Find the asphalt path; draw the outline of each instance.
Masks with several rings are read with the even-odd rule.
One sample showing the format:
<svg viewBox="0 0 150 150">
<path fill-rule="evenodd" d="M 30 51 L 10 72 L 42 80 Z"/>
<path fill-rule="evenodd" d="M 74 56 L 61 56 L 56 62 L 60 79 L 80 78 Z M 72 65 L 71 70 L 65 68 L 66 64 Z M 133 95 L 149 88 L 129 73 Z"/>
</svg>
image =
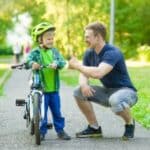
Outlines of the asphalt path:
<svg viewBox="0 0 150 150">
<path fill-rule="evenodd" d="M 109 108 L 105 108 L 100 106 L 96 104 L 93 104 L 99 124 L 101 124 L 103 132 L 103 138 L 86 138 L 82 139 L 78 138 L 75 138 L 75 133 L 83 129 L 88 125 L 84 117 L 79 110 L 72 95 L 73 91 L 73 87 L 66 86 L 65 84 L 61 84 L 60 94 L 61 96 L 61 103 L 63 116 L 65 116 L 66 125 L 65 129 L 72 138 L 70 141 L 63 141 L 58 139 L 54 130 L 54 129 L 48 131 L 45 141 L 42 142 L 40 146 L 35 145 L 34 141 L 34 137 L 29 135 L 29 131 L 26 127 L 25 121 L 23 118 L 24 107 L 15 107 L 15 98 L 25 98 L 29 90 L 28 77 L 29 79 L 29 71 L 25 71 L 21 70 L 22 71 L 14 70 L 11 77 L 7 82 L 4 89 L 5 92 L 4 96 L 0 97 L 0 150 L 50 150 L 56 149 L 61 150 L 68 150 L 66 149 L 75 150 L 150 150 L 150 130 L 145 129 L 137 123 L 136 124 L 135 138 L 131 140 L 127 141 L 122 141 L 121 137 L 124 131 L 124 123 L 121 118 L 113 114 Z M 52 118 L 49 116 L 49 120 Z"/>
</svg>

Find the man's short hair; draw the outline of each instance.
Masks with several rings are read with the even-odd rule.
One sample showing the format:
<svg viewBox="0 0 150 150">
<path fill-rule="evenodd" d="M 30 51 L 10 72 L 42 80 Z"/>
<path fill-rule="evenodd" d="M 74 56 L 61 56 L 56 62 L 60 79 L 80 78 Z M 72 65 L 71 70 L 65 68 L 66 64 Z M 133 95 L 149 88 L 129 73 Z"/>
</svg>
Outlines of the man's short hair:
<svg viewBox="0 0 150 150">
<path fill-rule="evenodd" d="M 85 31 L 86 30 L 88 29 L 93 30 L 95 37 L 98 33 L 99 34 L 103 37 L 104 41 L 106 37 L 106 29 L 105 25 L 99 22 L 93 22 L 89 24 L 85 27 Z"/>
</svg>

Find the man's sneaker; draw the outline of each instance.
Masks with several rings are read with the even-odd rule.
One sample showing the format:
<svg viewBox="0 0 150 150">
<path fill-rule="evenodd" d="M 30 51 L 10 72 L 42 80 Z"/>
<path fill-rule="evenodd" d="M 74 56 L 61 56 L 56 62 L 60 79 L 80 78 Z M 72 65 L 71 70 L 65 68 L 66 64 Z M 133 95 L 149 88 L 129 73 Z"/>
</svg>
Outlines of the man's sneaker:
<svg viewBox="0 0 150 150">
<path fill-rule="evenodd" d="M 44 134 L 40 134 L 40 137 L 41 141 L 45 140 L 45 135 Z"/>
<path fill-rule="evenodd" d="M 78 133 L 76 133 L 76 137 L 78 138 L 82 138 L 95 137 L 102 137 L 102 131 L 100 126 L 98 129 L 95 129 L 91 127 L 88 125 L 87 129 L 84 130 Z"/>
<path fill-rule="evenodd" d="M 134 119 L 133 121 L 133 124 L 127 125 L 126 123 L 125 127 L 125 131 L 124 134 L 122 138 L 124 139 L 122 140 L 127 140 L 134 137 L 135 123 Z"/>
<path fill-rule="evenodd" d="M 72 138 L 64 131 L 62 131 L 57 134 L 57 135 L 59 139 L 66 140 L 70 140 Z"/>
</svg>

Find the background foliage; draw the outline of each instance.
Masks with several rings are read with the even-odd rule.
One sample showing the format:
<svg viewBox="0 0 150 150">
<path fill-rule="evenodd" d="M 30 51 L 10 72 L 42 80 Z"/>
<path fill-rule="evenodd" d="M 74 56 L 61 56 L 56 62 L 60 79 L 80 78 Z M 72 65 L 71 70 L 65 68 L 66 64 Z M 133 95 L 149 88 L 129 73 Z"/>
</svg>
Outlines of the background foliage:
<svg viewBox="0 0 150 150">
<path fill-rule="evenodd" d="M 108 32 L 108 36 L 109 38 L 110 12 L 110 0 L 102 1 L 104 0 L 62 0 L 64 1 L 56 0 L 26 0 L 22 1 L 18 0 L 1 0 L 0 3 L 1 8 L 0 15 L 1 28 L 0 29 L 0 53 L 5 53 L 5 49 L 7 46 L 7 54 L 10 50 L 6 41 L 5 42 L 7 30 L 13 28 L 15 24 L 12 20 L 13 17 L 23 13 L 27 12 L 31 15 L 33 20 L 32 25 L 30 29 L 36 24 L 42 21 L 49 21 L 55 24 L 57 28 L 56 41 L 57 47 L 61 49 L 62 52 L 65 56 L 71 53 L 75 53 L 77 56 L 81 57 L 85 48 L 83 30 L 85 25 L 93 21 L 99 21 L 103 22 L 107 26 Z M 150 45 L 150 25 L 150 13 L 149 9 L 150 5 L 150 0 L 131 0 L 133 1 L 125 0 L 116 0 L 115 15 L 115 44 L 120 47 L 127 58 L 134 57 L 138 55 L 137 48 L 142 45 Z"/>
</svg>

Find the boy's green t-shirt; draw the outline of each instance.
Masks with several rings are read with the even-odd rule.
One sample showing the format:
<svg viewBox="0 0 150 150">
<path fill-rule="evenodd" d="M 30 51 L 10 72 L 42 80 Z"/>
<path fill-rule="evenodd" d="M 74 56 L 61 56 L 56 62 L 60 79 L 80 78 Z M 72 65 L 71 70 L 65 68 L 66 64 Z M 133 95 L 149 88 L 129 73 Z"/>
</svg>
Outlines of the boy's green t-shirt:
<svg viewBox="0 0 150 150">
<path fill-rule="evenodd" d="M 42 68 L 42 73 L 44 88 L 44 92 L 52 92 L 56 91 L 56 86 L 55 82 L 56 84 L 55 79 L 56 81 L 55 76 L 55 70 L 50 68 L 44 68 L 43 70 Z M 52 63 L 54 59 L 53 56 L 52 50 L 51 49 L 45 50 L 46 49 L 41 49 L 40 51 L 42 59 L 42 64 L 44 65 L 48 65 Z"/>
</svg>

